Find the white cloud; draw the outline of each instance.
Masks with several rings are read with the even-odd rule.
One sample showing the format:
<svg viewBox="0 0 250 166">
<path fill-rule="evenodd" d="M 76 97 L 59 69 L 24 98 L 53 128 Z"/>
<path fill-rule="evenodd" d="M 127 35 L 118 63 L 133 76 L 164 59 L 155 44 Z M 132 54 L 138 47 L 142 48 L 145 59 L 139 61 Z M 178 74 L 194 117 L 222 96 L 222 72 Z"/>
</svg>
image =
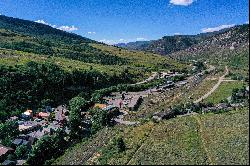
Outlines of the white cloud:
<svg viewBox="0 0 250 166">
<path fill-rule="evenodd" d="M 114 40 L 101 39 L 103 40 L 99 40 L 99 42 L 106 43 L 104 44 L 112 45 L 116 43 Z"/>
<path fill-rule="evenodd" d="M 181 35 L 181 33 L 177 32 L 178 33 L 174 33 L 174 35 Z"/>
<path fill-rule="evenodd" d="M 235 24 L 231 24 L 229 25 L 221 25 L 216 27 L 208 28 L 203 28 L 202 31 L 203 33 L 212 32 L 218 31 L 223 29 L 228 28 L 235 26 Z"/>
<path fill-rule="evenodd" d="M 38 20 L 36 21 L 35 22 L 47 25 L 51 25 L 43 20 Z"/>
<path fill-rule="evenodd" d="M 50 26 L 54 28 L 56 28 L 60 30 L 67 31 L 75 31 L 79 29 L 73 25 L 74 26 L 61 25 L 63 26 L 58 26 L 50 24 L 43 20 L 39 20 L 35 21 L 35 22 L 43 24 Z"/>
<path fill-rule="evenodd" d="M 90 34 L 96 34 L 96 32 L 90 32 L 92 31 L 86 33 Z"/>
<path fill-rule="evenodd" d="M 249 21 L 246 21 L 245 24 L 249 24 Z M 0 13 L 0 15 L 1 15 L 1 14 Z"/>
<path fill-rule="evenodd" d="M 174 5 L 178 5 L 185 6 L 191 5 L 195 0 L 170 0 L 170 3 Z"/>
<path fill-rule="evenodd" d="M 65 31 L 75 31 L 79 29 L 73 25 L 74 26 L 61 26 L 56 29 L 59 29 Z"/>
<path fill-rule="evenodd" d="M 104 44 L 112 45 L 120 43 L 126 43 L 138 41 L 147 41 L 148 39 L 141 37 L 139 37 L 135 39 L 122 39 L 124 38 L 116 39 L 112 40 L 106 39 L 99 40 L 99 42 L 106 43 Z"/>
<path fill-rule="evenodd" d="M 128 40 L 123 39 L 119 39 L 119 42 L 126 42 Z"/>
<path fill-rule="evenodd" d="M 146 41 L 147 39 L 142 37 L 138 37 L 137 39 L 136 37 L 136 41 Z"/>
</svg>

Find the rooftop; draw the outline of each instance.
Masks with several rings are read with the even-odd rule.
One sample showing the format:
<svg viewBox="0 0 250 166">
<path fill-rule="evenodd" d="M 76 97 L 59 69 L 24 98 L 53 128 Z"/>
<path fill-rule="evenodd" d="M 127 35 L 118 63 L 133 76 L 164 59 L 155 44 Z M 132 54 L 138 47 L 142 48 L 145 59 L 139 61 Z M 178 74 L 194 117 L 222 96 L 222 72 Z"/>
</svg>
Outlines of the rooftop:
<svg viewBox="0 0 250 166">
<path fill-rule="evenodd" d="M 107 107 L 107 105 L 105 104 L 96 104 L 95 103 L 94 108 L 98 108 L 103 109 Z"/>
<path fill-rule="evenodd" d="M 0 144 L 0 156 L 1 156 L 5 154 L 9 151 L 14 151 L 14 149 L 7 147 L 4 146 Z"/>
</svg>

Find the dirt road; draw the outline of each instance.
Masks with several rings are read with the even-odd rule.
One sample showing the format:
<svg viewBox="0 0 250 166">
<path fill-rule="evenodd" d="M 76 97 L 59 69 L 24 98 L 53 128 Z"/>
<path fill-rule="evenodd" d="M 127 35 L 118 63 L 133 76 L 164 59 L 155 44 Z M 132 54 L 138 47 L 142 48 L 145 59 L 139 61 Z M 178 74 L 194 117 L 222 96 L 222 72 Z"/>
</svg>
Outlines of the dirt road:
<svg viewBox="0 0 250 166">
<path fill-rule="evenodd" d="M 134 83 L 136 84 L 130 84 L 133 85 L 138 85 L 146 83 L 155 79 L 158 75 L 158 73 L 157 72 L 153 72 L 151 76 L 145 80 L 140 82 Z"/>
<path fill-rule="evenodd" d="M 228 68 L 226 65 L 225 70 L 225 74 L 219 78 L 219 79 L 216 85 L 206 94 L 197 100 L 193 102 L 195 103 L 198 103 L 210 96 L 220 85 L 224 80 L 226 75 L 228 75 L 229 71 L 228 72 Z"/>
</svg>

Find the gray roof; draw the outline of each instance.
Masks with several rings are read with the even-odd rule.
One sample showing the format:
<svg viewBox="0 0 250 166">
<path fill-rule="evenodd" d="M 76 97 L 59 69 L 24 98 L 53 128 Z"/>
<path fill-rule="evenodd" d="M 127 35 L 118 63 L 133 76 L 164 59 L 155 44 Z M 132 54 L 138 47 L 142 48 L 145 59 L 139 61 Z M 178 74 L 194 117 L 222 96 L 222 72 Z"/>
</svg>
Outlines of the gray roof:
<svg viewBox="0 0 250 166">
<path fill-rule="evenodd" d="M 29 141 L 23 140 L 22 145 L 28 145 L 29 143 Z"/>
<path fill-rule="evenodd" d="M 61 109 L 57 111 L 55 115 L 55 119 L 58 121 L 61 121 L 65 119 L 64 113 L 63 109 Z"/>
<path fill-rule="evenodd" d="M 23 139 L 15 139 L 15 140 L 11 142 L 16 145 L 17 145 L 17 146 L 22 144 L 23 143 Z"/>
<path fill-rule="evenodd" d="M 13 165 L 11 164 L 15 165 L 17 163 L 15 162 L 16 161 L 6 160 L 1 164 L 4 165 L 11 165 L 9 164 Z"/>
<path fill-rule="evenodd" d="M 110 105 L 106 107 L 102 110 L 107 111 L 109 111 L 114 108 L 118 108 L 117 107 L 113 105 Z"/>
<path fill-rule="evenodd" d="M 23 164 L 27 161 L 25 160 L 17 160 L 16 163 L 17 161 L 16 165 L 25 165 Z"/>
<path fill-rule="evenodd" d="M 32 132 L 28 134 L 26 134 L 34 138 L 40 139 L 41 138 L 44 136 L 44 132 L 39 130 L 37 131 Z"/>
</svg>

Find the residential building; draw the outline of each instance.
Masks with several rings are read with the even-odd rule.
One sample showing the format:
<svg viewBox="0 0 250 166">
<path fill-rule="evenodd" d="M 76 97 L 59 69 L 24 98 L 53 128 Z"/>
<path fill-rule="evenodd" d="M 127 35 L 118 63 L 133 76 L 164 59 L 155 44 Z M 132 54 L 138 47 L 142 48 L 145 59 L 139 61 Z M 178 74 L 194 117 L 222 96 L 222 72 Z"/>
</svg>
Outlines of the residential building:
<svg viewBox="0 0 250 166">
<path fill-rule="evenodd" d="M 33 117 L 33 111 L 31 110 L 26 110 L 25 112 L 21 114 L 21 117 L 24 119 L 29 119 Z"/>
<path fill-rule="evenodd" d="M 11 147 L 6 147 L 0 144 L 0 162 L 4 161 L 5 158 L 10 154 L 14 152 L 14 149 L 10 148 Z"/>
</svg>

